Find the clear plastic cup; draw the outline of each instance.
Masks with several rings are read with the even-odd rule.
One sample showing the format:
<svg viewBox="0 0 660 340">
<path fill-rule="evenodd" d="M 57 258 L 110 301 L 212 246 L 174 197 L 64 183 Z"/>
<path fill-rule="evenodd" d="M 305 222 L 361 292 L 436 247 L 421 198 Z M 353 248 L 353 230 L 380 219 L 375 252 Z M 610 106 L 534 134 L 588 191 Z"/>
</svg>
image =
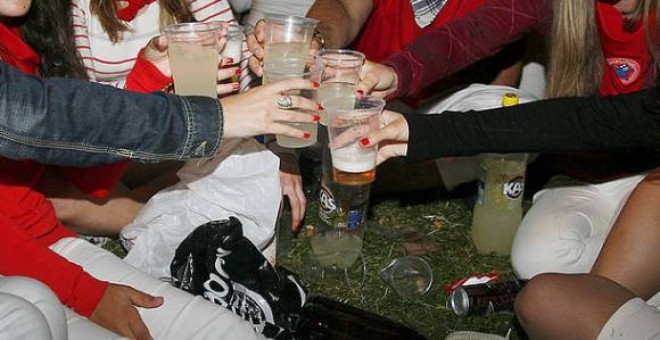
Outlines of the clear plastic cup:
<svg viewBox="0 0 660 340">
<path fill-rule="evenodd" d="M 164 31 L 169 41 L 168 54 L 174 81 L 175 93 L 179 95 L 192 95 L 212 97 L 217 97 L 217 73 L 219 53 L 219 35 L 221 27 L 221 22 L 212 22 L 210 23 L 185 23 L 166 26 Z"/>
<path fill-rule="evenodd" d="M 335 98 L 344 98 L 347 102 L 343 105 L 352 106 L 357 84 L 359 82 L 361 70 L 364 63 L 365 57 L 363 53 L 351 50 L 335 49 L 321 50 L 317 56 L 319 64 L 323 69 L 321 80 L 321 85 L 318 91 L 319 103 L 326 99 Z M 327 125 L 327 115 L 324 110 L 321 115 L 321 125 Z"/>
<path fill-rule="evenodd" d="M 407 256 L 396 258 L 381 269 L 380 274 L 381 279 L 385 282 L 398 294 L 402 297 L 409 299 L 414 299 L 419 298 L 428 292 L 433 282 L 433 277 L 432 270 L 428 263 L 422 258 L 415 256 Z"/>
<path fill-rule="evenodd" d="M 314 30 L 319 21 L 315 19 L 303 17 L 282 15 L 270 13 L 265 13 L 264 18 L 264 68 L 269 69 L 274 72 L 285 73 L 289 72 L 296 73 L 302 72 L 305 68 L 306 62 L 299 62 L 302 60 L 306 60 L 309 56 Z M 291 63 L 291 60 L 298 60 L 298 64 Z"/>
<path fill-rule="evenodd" d="M 329 144 L 333 166 L 333 178 L 335 182 L 345 185 L 361 185 L 373 182 L 375 178 L 377 155 L 377 145 L 367 148 L 359 146 L 359 140 L 370 133 L 380 128 L 381 124 L 380 115 L 386 103 L 383 99 L 371 96 L 364 96 L 359 98 L 352 96 L 348 101 L 343 97 L 331 98 L 325 100 L 321 103 L 328 115 L 328 122 Z"/>
</svg>

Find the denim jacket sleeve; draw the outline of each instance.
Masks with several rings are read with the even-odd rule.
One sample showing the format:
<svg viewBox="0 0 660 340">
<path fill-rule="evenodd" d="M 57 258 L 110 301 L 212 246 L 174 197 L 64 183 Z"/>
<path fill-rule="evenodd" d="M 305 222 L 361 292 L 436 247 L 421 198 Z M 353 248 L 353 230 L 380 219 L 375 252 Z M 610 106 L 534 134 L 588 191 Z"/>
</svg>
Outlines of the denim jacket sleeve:
<svg viewBox="0 0 660 340">
<path fill-rule="evenodd" d="M 180 97 L 161 93 L 143 94 L 121 90 L 108 86 L 71 79 L 59 78 L 46 79 L 23 74 L 18 70 L 0 61 L 0 156 L 15 159 L 29 159 L 48 164 L 75 166 L 86 166 L 129 158 L 145 162 L 186 159 L 211 156 L 221 143 L 223 123 L 221 106 L 218 100 L 202 97 Z"/>
</svg>

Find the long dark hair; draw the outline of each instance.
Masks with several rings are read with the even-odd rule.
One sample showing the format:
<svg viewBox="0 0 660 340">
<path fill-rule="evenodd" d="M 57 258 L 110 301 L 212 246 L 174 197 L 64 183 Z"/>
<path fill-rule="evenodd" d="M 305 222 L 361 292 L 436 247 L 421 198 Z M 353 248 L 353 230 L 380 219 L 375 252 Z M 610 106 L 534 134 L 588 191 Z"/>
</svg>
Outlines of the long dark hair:
<svg viewBox="0 0 660 340">
<path fill-rule="evenodd" d="M 72 8 L 71 0 L 34 0 L 30 9 L 24 18 L 21 27 L 21 33 L 23 40 L 40 55 L 42 60 L 39 70 L 42 76 L 51 77 L 56 76 L 83 79 L 88 79 L 84 66 L 76 51 L 71 12 Z"/>
</svg>

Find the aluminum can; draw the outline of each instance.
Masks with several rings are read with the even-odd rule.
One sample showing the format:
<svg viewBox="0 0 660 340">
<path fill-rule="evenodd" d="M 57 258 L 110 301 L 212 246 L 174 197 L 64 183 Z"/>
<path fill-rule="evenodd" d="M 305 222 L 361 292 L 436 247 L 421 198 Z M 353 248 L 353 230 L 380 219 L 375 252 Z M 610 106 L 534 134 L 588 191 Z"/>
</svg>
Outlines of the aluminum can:
<svg viewBox="0 0 660 340">
<path fill-rule="evenodd" d="M 456 288 L 449 297 L 448 302 L 455 314 L 464 316 L 471 315 L 483 315 L 503 311 L 509 311 L 513 310 L 514 301 L 518 293 L 527 281 L 524 280 L 514 280 L 499 282 L 495 281 L 479 284 L 466 285 Z"/>
</svg>

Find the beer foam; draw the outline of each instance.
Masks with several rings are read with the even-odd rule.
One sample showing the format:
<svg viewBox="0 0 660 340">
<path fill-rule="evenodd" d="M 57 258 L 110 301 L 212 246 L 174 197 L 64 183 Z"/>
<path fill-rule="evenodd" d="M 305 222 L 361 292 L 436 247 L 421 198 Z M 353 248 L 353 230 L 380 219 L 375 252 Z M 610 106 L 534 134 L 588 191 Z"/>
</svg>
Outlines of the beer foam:
<svg viewBox="0 0 660 340">
<path fill-rule="evenodd" d="M 349 146 L 349 147 L 331 150 L 333 166 L 338 170 L 351 173 L 359 173 L 371 170 L 375 167 L 376 161 L 376 150 L 372 148 L 365 149 L 361 148 L 357 148 Z"/>
</svg>

